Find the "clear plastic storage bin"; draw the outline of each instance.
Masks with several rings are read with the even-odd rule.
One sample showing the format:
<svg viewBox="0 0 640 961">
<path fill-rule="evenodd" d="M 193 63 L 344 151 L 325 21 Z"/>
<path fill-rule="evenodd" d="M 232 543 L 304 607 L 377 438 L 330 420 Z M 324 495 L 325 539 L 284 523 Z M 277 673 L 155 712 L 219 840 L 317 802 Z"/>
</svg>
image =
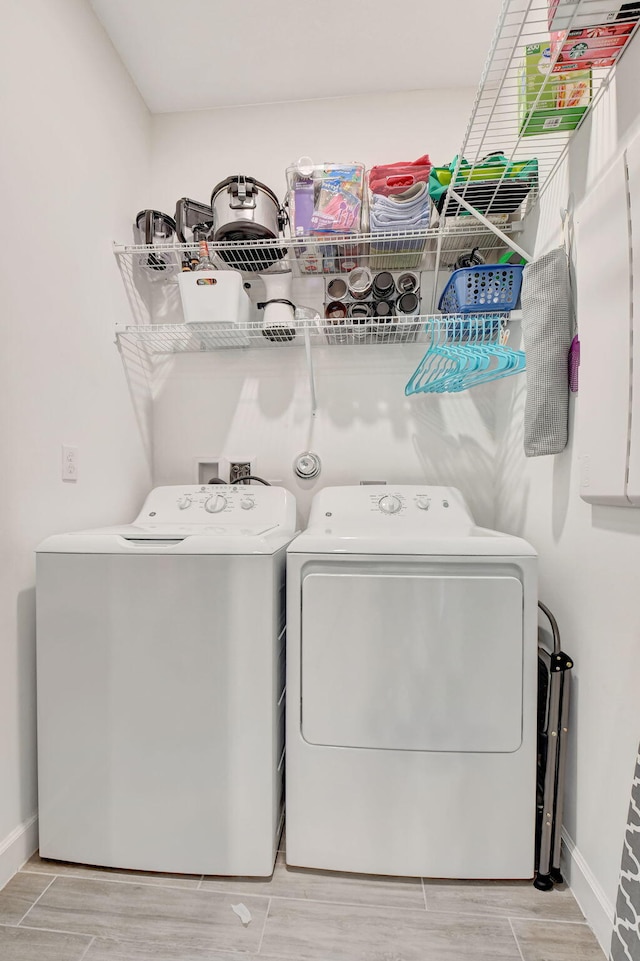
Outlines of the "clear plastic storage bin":
<svg viewBox="0 0 640 961">
<path fill-rule="evenodd" d="M 299 240 L 309 238 L 309 245 L 295 247 L 295 253 L 300 270 L 306 274 L 335 273 L 348 272 L 358 265 L 362 249 L 357 239 L 362 227 L 362 213 L 365 167 L 358 163 L 336 163 L 314 164 L 305 157 L 286 169 L 291 237 Z M 313 238 L 323 241 L 314 243 Z"/>
</svg>

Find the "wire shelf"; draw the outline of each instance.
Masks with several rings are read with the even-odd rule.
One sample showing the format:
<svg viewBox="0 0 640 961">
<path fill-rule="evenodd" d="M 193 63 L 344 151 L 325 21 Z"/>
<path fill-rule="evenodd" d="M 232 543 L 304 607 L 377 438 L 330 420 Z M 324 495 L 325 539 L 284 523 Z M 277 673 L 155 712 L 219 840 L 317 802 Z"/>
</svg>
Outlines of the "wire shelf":
<svg viewBox="0 0 640 961">
<path fill-rule="evenodd" d="M 325 236 L 233 242 L 208 242 L 210 257 L 219 269 L 236 269 L 248 274 L 290 270 L 299 277 L 346 273 L 358 266 L 368 266 L 373 270 L 433 269 L 436 244 L 439 238 L 443 252 L 441 264 L 452 268 L 460 254 L 476 248 L 490 260 L 505 250 L 505 245 L 490 229 L 468 216 L 450 217 L 445 224 L 436 217 L 436 225 L 417 231 L 395 231 L 350 235 L 346 237 Z M 151 282 L 176 281 L 182 262 L 198 254 L 198 244 L 177 244 L 170 246 L 148 245 L 114 245 L 114 253 L 123 272 L 131 275 L 136 268 Z M 507 217 L 503 215 L 492 218 L 506 234 L 516 235 L 523 229 L 518 216 Z"/>
<path fill-rule="evenodd" d="M 478 328 L 494 331 L 509 319 L 509 314 L 496 313 L 471 317 L 467 315 L 432 315 L 396 316 L 385 318 L 366 318 L 362 324 L 350 319 L 335 321 L 325 319 L 293 321 L 291 328 L 265 331 L 260 323 L 244 325 L 220 322 L 203 324 L 143 324 L 117 326 L 116 331 L 117 341 L 142 344 L 149 353 L 168 354 L 191 352 L 205 352 L 239 348 L 300 347 L 308 343 L 319 346 L 405 345 L 430 343 L 435 331 L 441 332 L 445 323 L 451 331 L 467 330 L 472 323 Z"/>
<path fill-rule="evenodd" d="M 552 44 L 547 70 L 541 83 L 523 107 L 523 66 L 526 48 L 537 43 L 550 47 L 549 0 L 504 0 L 490 51 L 483 73 L 460 153 L 471 165 L 471 170 L 464 173 L 469 182 L 475 177 L 482 181 L 478 164 L 489 155 L 502 152 L 512 163 L 536 159 L 538 167 L 537 184 L 524 199 L 523 217 L 543 191 L 565 155 L 572 136 L 585 120 L 604 92 L 616 67 L 638 28 L 638 20 L 629 13 L 620 17 L 616 10 L 622 6 L 609 0 L 580 0 L 563 6 L 569 11 L 562 21 L 562 30 L 583 29 L 588 24 L 606 25 L 591 31 L 594 36 L 606 37 L 605 30 L 625 27 L 624 44 L 621 39 L 608 51 L 617 57 L 611 65 L 602 57 L 592 69 L 590 101 L 581 109 L 589 91 L 582 90 L 583 98 L 579 99 L 577 85 L 570 86 L 572 75 L 578 77 L 579 61 L 568 56 L 560 43 Z M 484 213 L 499 212 L 510 187 L 515 190 L 516 180 L 510 180 L 506 171 L 492 181 L 487 181 L 473 199 L 474 205 Z M 563 129 L 570 114 L 548 109 L 553 102 L 574 110 L 571 129 Z M 456 206 L 449 198 L 444 212 Z M 558 74 L 566 65 L 569 72 Z"/>
<path fill-rule="evenodd" d="M 591 70 L 589 101 L 569 129 L 562 129 L 568 114 L 556 128 L 554 115 L 544 135 L 531 135 L 533 120 L 542 111 L 548 115 L 549 97 L 571 110 L 573 100 L 563 91 L 579 72 L 553 73 L 563 54 L 561 44 L 550 45 L 548 0 L 505 0 L 458 157 L 458 166 L 447 172 L 453 186 L 434 202 L 430 227 L 422 229 L 232 242 L 208 242 L 210 256 L 217 268 L 240 270 L 253 303 L 261 275 L 290 270 L 295 279 L 306 280 L 310 300 L 318 299 L 312 280 L 348 273 L 356 267 L 368 267 L 372 270 L 433 272 L 430 309 L 434 311 L 440 286 L 439 273 L 453 269 L 459 257 L 477 249 L 487 263 L 495 263 L 509 246 L 528 260 L 529 254 L 518 242 L 527 215 L 562 160 L 572 136 L 606 89 L 612 73 L 638 28 L 637 19 L 619 20 L 615 0 L 560 0 L 569 12 L 561 26 L 567 31 L 588 21 L 626 27 L 625 42 L 616 49 L 616 63 Z M 224 331 L 217 325 L 212 343 L 213 330 L 196 330 L 176 322 L 183 319 L 177 281 L 184 262 L 198 254 L 197 244 L 166 245 L 113 245 L 135 321 L 145 329 L 141 335 L 155 352 L 266 345 L 259 323 L 245 330 L 229 329 L 220 343 Z M 330 331 L 334 343 L 406 343 L 413 337 L 415 322 L 402 318 L 387 318 L 393 333 L 380 332 L 381 319 L 375 329 Z M 551 50 L 547 65 L 524 107 L 521 102 L 523 62 L 527 48 L 539 42 Z M 507 163 L 482 166 L 485 157 L 499 153 L 507 157 Z M 328 342 L 323 328 L 307 331 L 307 339 Z M 526 177 L 512 167 L 531 160 Z M 300 340 L 301 327 L 297 327 L 292 343 Z"/>
</svg>

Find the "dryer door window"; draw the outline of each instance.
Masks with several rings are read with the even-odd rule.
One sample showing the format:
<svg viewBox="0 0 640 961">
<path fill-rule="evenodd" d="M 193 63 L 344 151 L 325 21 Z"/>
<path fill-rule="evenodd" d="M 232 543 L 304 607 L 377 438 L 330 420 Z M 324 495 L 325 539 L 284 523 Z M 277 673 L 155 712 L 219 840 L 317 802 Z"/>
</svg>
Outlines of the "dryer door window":
<svg viewBox="0 0 640 961">
<path fill-rule="evenodd" d="M 302 600 L 302 735 L 309 743 L 362 748 L 454 752 L 514 752 L 520 747 L 522 727 L 523 621 L 523 593 L 521 581 L 511 576 L 441 576 L 313 573 L 304 577 Z"/>
</svg>

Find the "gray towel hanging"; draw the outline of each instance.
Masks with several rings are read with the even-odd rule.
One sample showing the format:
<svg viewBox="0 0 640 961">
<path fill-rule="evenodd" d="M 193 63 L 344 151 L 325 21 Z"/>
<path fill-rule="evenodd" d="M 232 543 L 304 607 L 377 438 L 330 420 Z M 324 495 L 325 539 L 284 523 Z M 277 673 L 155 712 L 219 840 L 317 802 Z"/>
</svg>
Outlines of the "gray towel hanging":
<svg viewBox="0 0 640 961">
<path fill-rule="evenodd" d="M 620 878 L 616 906 L 614 929 L 612 935 L 610 961 L 640 961 L 640 753 L 638 754 L 632 785 L 627 827 L 623 847 Z"/>
<path fill-rule="evenodd" d="M 572 325 L 568 260 L 564 248 L 557 248 L 531 262 L 524 270 L 521 297 L 523 316 L 522 327 L 527 374 L 524 437 L 524 450 L 527 457 L 557 454 L 566 447 L 568 436 L 568 354 L 572 337 Z"/>
</svg>

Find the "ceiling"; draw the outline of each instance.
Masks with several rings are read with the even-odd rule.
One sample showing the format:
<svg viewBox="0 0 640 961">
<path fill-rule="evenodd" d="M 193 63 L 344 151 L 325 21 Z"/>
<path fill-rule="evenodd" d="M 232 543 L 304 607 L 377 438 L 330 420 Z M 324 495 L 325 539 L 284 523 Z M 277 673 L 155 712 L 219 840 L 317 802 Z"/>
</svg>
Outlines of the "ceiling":
<svg viewBox="0 0 640 961">
<path fill-rule="evenodd" d="M 89 0 L 151 111 L 156 113 L 422 89 L 477 86 L 502 0 L 328 0 L 244 0 L 234 3 L 217 0 Z"/>
</svg>

